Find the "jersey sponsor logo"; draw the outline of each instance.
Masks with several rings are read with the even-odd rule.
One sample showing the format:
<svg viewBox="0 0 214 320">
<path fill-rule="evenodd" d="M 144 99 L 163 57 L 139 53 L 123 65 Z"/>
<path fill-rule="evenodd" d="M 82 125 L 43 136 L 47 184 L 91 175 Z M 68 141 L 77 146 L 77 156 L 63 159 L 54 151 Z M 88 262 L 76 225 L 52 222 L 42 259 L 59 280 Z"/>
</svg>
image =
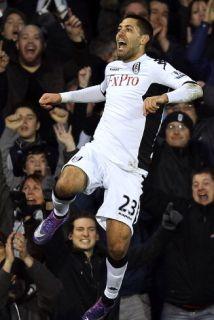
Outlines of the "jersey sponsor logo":
<svg viewBox="0 0 214 320">
<path fill-rule="evenodd" d="M 175 74 L 175 78 L 178 79 L 179 79 L 185 76 L 185 74 L 179 71 L 173 71 L 173 74 Z"/>
<path fill-rule="evenodd" d="M 107 77 L 108 86 L 136 86 L 139 82 L 139 77 L 135 76 L 131 76 L 127 74 L 122 74 L 124 75 L 111 75 Z"/>
<path fill-rule="evenodd" d="M 141 62 L 139 62 L 135 63 L 132 67 L 132 70 L 134 74 L 138 74 L 140 70 L 140 68 Z"/>
</svg>

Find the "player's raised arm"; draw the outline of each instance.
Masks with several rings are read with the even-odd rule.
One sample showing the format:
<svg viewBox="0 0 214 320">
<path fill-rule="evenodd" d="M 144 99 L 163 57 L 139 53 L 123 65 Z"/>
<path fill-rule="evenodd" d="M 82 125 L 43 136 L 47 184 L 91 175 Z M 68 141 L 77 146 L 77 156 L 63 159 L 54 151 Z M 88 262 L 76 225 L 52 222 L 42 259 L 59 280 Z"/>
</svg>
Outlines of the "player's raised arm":
<svg viewBox="0 0 214 320">
<path fill-rule="evenodd" d="M 84 89 L 66 92 L 60 93 L 47 93 L 43 94 L 39 101 L 40 105 L 46 109 L 51 109 L 53 105 L 70 102 L 82 103 L 97 102 L 105 101 L 105 96 L 101 88 L 101 85 L 95 85 L 97 86 L 88 87 Z"/>
</svg>

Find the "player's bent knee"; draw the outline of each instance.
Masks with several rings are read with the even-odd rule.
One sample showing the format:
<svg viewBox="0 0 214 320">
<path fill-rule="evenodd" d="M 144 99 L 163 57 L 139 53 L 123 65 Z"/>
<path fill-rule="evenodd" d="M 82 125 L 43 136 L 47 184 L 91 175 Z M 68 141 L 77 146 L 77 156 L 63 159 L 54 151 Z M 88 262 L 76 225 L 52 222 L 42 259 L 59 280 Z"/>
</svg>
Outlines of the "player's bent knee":
<svg viewBox="0 0 214 320">
<path fill-rule="evenodd" d="M 87 182 L 87 175 L 80 169 L 76 167 L 72 166 L 66 166 L 61 173 L 56 185 L 55 189 L 58 196 L 64 197 L 68 197 L 74 194 L 81 192 L 86 188 Z"/>
</svg>

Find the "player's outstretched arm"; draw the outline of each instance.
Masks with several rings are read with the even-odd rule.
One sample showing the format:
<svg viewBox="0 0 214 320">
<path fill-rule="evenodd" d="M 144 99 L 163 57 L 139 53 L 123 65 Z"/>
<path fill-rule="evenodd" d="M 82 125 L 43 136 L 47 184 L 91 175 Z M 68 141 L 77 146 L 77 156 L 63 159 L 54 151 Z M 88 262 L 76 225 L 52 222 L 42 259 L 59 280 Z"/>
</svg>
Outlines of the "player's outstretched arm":
<svg viewBox="0 0 214 320">
<path fill-rule="evenodd" d="M 60 104 L 62 101 L 60 94 L 56 93 L 46 93 L 42 95 L 39 101 L 40 105 L 46 109 L 51 109 L 53 105 Z"/>
<path fill-rule="evenodd" d="M 51 109 L 53 105 L 59 104 L 62 103 L 74 102 L 79 103 L 86 103 L 93 102 L 95 103 L 105 101 L 105 96 L 101 89 L 101 85 L 97 85 L 78 90 L 60 93 L 47 93 L 43 94 L 39 101 L 40 105 L 46 109 Z"/>
</svg>

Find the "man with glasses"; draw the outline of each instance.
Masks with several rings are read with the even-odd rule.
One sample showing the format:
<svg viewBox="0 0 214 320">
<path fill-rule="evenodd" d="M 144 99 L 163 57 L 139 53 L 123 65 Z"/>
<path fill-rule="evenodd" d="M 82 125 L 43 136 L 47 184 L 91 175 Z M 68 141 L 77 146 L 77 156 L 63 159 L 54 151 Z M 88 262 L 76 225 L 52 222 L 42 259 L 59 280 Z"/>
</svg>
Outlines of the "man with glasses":
<svg viewBox="0 0 214 320">
<path fill-rule="evenodd" d="M 144 185 L 144 192 L 142 198 L 142 203 L 143 209 L 151 215 L 152 223 L 152 228 L 160 223 L 162 213 L 168 202 L 174 202 L 174 199 L 180 199 L 185 207 L 185 202 L 191 198 L 191 179 L 190 175 L 193 165 L 192 155 L 189 144 L 193 129 L 193 123 L 189 116 L 181 112 L 173 112 L 166 117 L 163 121 L 159 136 L 156 143 L 155 149 L 150 171 Z"/>
</svg>

